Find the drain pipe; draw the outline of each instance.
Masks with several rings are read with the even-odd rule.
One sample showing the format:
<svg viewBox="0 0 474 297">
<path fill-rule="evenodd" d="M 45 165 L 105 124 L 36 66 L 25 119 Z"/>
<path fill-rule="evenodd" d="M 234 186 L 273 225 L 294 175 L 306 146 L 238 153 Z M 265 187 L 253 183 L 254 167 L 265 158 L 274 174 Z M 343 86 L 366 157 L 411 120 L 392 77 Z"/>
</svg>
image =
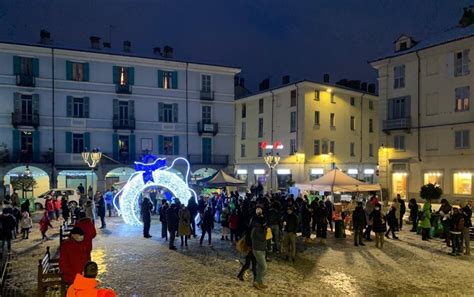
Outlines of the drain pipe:
<svg viewBox="0 0 474 297">
<path fill-rule="evenodd" d="M 417 61 L 417 65 L 418 69 L 417 74 L 417 141 L 418 161 L 420 162 L 422 161 L 421 156 L 421 137 L 420 132 L 421 134 L 421 128 L 420 130 L 421 125 L 420 120 L 421 120 L 420 105 L 420 95 L 421 91 L 420 80 L 421 69 L 420 64 L 420 58 L 419 53 L 420 52 L 416 51 Z"/>
<path fill-rule="evenodd" d="M 360 155 L 359 168 L 362 173 L 363 154 L 363 101 L 365 94 L 364 92 L 361 97 L 360 108 L 360 148 Z"/>
</svg>

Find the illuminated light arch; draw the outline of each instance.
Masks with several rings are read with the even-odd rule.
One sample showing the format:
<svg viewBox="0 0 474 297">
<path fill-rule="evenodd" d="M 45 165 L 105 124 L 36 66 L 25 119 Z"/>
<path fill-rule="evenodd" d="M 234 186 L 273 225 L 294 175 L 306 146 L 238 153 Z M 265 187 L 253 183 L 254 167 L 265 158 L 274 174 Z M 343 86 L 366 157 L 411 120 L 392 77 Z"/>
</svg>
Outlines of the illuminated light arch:
<svg viewBox="0 0 474 297">
<path fill-rule="evenodd" d="M 142 225 L 140 218 L 140 209 L 138 204 L 138 200 L 142 191 L 148 187 L 154 186 L 166 188 L 177 198 L 182 202 L 187 202 L 190 198 L 194 198 L 197 203 L 197 195 L 188 185 L 188 180 L 190 168 L 190 164 L 185 158 L 177 157 L 168 168 L 165 159 L 157 159 L 152 156 L 155 162 L 149 163 L 135 162 L 137 171 L 133 174 L 125 185 L 114 197 L 114 206 L 122 216 L 125 223 L 132 225 Z M 186 162 L 187 168 L 184 180 L 172 169 L 175 163 L 180 160 Z M 120 208 L 115 204 L 118 198 Z M 149 159 L 149 156 L 143 159 Z"/>
</svg>

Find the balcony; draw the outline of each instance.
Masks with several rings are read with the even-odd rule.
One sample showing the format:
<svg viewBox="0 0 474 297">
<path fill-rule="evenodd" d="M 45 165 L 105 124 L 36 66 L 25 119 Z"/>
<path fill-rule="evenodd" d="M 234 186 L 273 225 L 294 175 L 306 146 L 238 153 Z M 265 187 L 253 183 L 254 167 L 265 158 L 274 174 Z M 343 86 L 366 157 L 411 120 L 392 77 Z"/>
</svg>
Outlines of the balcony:
<svg viewBox="0 0 474 297">
<path fill-rule="evenodd" d="M 198 123 L 198 131 L 199 135 L 201 135 L 205 133 L 216 135 L 218 132 L 218 124 L 216 123 L 205 123 L 201 121 L 199 122 Z"/>
<path fill-rule="evenodd" d="M 385 120 L 383 122 L 383 131 L 386 133 L 391 130 L 409 130 L 411 127 L 411 118 L 401 118 L 397 119 L 393 119 Z"/>
<path fill-rule="evenodd" d="M 121 119 L 123 118 L 114 118 L 113 121 L 113 129 L 116 130 L 135 130 L 135 118 Z"/>
<path fill-rule="evenodd" d="M 207 155 L 195 154 L 191 154 L 189 155 L 188 156 L 188 161 L 193 165 L 216 165 L 227 166 L 229 162 L 229 156 L 227 155 Z"/>
<path fill-rule="evenodd" d="M 35 128 L 39 127 L 39 115 L 36 113 L 31 114 L 15 113 L 16 112 L 12 113 L 12 124 L 15 128 L 19 126 L 31 126 Z"/>
<path fill-rule="evenodd" d="M 123 85 L 120 84 L 116 85 L 116 93 L 119 94 L 130 94 L 132 93 L 132 89 L 130 84 L 127 84 Z"/>
<path fill-rule="evenodd" d="M 201 90 L 200 93 L 200 99 L 202 100 L 213 101 L 214 99 L 214 92 L 212 91 L 207 91 Z"/>
<path fill-rule="evenodd" d="M 32 75 L 30 75 L 20 74 L 16 76 L 16 84 L 19 86 L 31 87 L 35 87 L 35 77 Z"/>
</svg>

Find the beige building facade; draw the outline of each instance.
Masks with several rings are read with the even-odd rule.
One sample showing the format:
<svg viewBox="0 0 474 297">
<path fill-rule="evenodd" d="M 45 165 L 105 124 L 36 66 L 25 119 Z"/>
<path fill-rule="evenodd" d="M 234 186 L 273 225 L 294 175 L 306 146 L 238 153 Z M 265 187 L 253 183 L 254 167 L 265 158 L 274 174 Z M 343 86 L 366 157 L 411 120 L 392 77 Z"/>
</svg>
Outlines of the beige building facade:
<svg viewBox="0 0 474 297">
<path fill-rule="evenodd" d="M 472 198 L 473 191 L 474 157 L 474 148 L 470 138 L 474 130 L 474 112 L 470 104 L 470 93 L 474 83 L 473 65 L 470 59 L 474 53 L 474 25 L 464 27 L 458 27 L 442 33 L 433 38 L 417 42 L 408 36 L 402 34 L 395 42 L 395 52 L 387 56 L 371 62 L 372 66 L 378 70 L 380 109 L 379 181 L 393 197 L 398 194 L 405 198 L 419 198 L 420 187 L 428 183 L 438 184 L 444 191 L 443 197 L 455 202 L 460 202 Z"/>
<path fill-rule="evenodd" d="M 286 188 L 294 182 L 299 183 L 315 179 L 326 173 L 334 166 L 359 179 L 375 182 L 376 178 L 379 121 L 377 116 L 378 106 L 378 97 L 372 94 L 335 85 L 304 80 L 265 91 L 236 100 L 235 172 L 238 177 L 246 181 L 248 185 L 262 184 L 265 190 Z M 263 158 L 267 154 L 279 155 L 281 158 L 279 164 L 271 170 Z"/>
</svg>

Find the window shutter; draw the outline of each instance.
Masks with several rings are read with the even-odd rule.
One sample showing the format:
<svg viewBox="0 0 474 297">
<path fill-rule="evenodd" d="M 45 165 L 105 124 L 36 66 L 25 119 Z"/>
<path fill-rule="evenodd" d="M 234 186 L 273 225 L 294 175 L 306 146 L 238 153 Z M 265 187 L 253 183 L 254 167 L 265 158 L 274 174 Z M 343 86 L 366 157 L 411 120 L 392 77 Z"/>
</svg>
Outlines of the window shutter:
<svg viewBox="0 0 474 297">
<path fill-rule="evenodd" d="M 67 80 L 72 80 L 73 78 L 73 67 L 72 62 L 68 61 L 66 61 L 66 76 Z"/>
<path fill-rule="evenodd" d="M 453 52 L 451 52 L 447 54 L 447 77 L 450 78 L 454 77 L 454 69 L 455 57 L 455 53 Z"/>
<path fill-rule="evenodd" d="M 72 153 L 72 132 L 66 132 L 65 145 L 66 149 L 66 153 Z"/>
<path fill-rule="evenodd" d="M 134 67 L 129 67 L 128 70 L 128 82 L 130 85 L 134 85 Z"/>
<path fill-rule="evenodd" d="M 35 77 L 39 77 L 39 59 L 35 58 L 33 58 L 32 61 L 33 76 Z"/>
<path fill-rule="evenodd" d="M 112 136 L 112 145 L 113 157 L 116 161 L 117 160 L 119 159 L 118 150 L 118 135 L 117 133 L 113 133 Z"/>
<path fill-rule="evenodd" d="M 113 66 L 113 83 L 115 84 L 119 84 L 119 71 L 118 66 Z"/>
<path fill-rule="evenodd" d="M 173 154 L 175 155 L 179 155 L 180 150 L 179 149 L 179 136 L 174 136 L 173 139 Z"/>
<path fill-rule="evenodd" d="M 73 115 L 73 97 L 71 96 L 67 96 L 67 117 L 72 117 Z"/>
<path fill-rule="evenodd" d="M 159 122 L 164 122 L 164 108 L 163 106 L 164 104 L 160 102 L 159 104 L 158 102 L 159 112 Z"/>
<path fill-rule="evenodd" d="M 92 147 L 91 149 L 90 140 L 90 134 L 89 132 L 85 132 L 83 135 L 84 143 L 84 150 L 87 151 L 91 151 Z"/>
<path fill-rule="evenodd" d="M 172 89 L 177 89 L 178 87 L 178 73 L 177 71 L 173 71 L 172 74 Z"/>
<path fill-rule="evenodd" d="M 13 129 L 12 132 L 12 155 L 13 161 L 18 161 L 19 154 L 20 148 L 20 131 L 16 129 Z"/>
<path fill-rule="evenodd" d="M 39 94 L 33 94 L 32 97 L 32 108 L 33 114 L 39 114 Z"/>
<path fill-rule="evenodd" d="M 162 70 L 158 70 L 158 86 L 159 88 L 163 88 L 163 72 Z"/>
<path fill-rule="evenodd" d="M 83 81 L 89 81 L 89 63 L 84 63 L 83 66 Z"/>
<path fill-rule="evenodd" d="M 130 134 L 129 139 L 129 152 L 131 160 L 134 161 L 136 157 L 135 155 L 136 153 L 136 147 L 135 138 L 136 140 L 135 134 Z"/>
<path fill-rule="evenodd" d="M 135 119 L 134 112 L 134 100 L 129 100 L 128 103 L 129 113 L 128 115 L 130 120 L 131 120 Z"/>
<path fill-rule="evenodd" d="M 173 122 L 176 123 L 178 122 L 178 105 L 179 104 L 175 103 L 173 105 Z"/>
<path fill-rule="evenodd" d="M 404 136 L 400 136 L 399 139 L 400 150 L 401 149 L 405 149 L 405 141 L 404 143 L 405 138 Z"/>
<path fill-rule="evenodd" d="M 118 119 L 119 117 L 119 100 L 117 99 L 113 99 L 113 117 L 114 119 Z"/>
<path fill-rule="evenodd" d="M 461 133 L 463 132 L 459 131 L 455 131 L 455 147 L 457 148 L 461 147 Z"/>
<path fill-rule="evenodd" d="M 462 136 L 463 140 L 463 147 L 467 148 L 470 147 L 469 130 L 465 130 L 461 133 L 463 133 L 463 138 Z"/>
<path fill-rule="evenodd" d="M 158 151 L 159 155 L 163 155 L 164 150 L 163 149 L 164 144 L 164 140 L 162 135 L 159 135 L 158 138 Z"/>
<path fill-rule="evenodd" d="M 14 93 L 14 111 L 16 114 L 20 114 L 21 112 L 21 94 L 19 93 Z"/>
<path fill-rule="evenodd" d="M 15 75 L 19 75 L 21 72 L 21 58 L 18 56 L 14 56 L 13 59 L 13 74 Z"/>
<path fill-rule="evenodd" d="M 90 102 L 89 97 L 85 97 L 83 98 L 84 108 L 84 116 L 85 118 L 89 118 L 90 114 Z"/>
</svg>

